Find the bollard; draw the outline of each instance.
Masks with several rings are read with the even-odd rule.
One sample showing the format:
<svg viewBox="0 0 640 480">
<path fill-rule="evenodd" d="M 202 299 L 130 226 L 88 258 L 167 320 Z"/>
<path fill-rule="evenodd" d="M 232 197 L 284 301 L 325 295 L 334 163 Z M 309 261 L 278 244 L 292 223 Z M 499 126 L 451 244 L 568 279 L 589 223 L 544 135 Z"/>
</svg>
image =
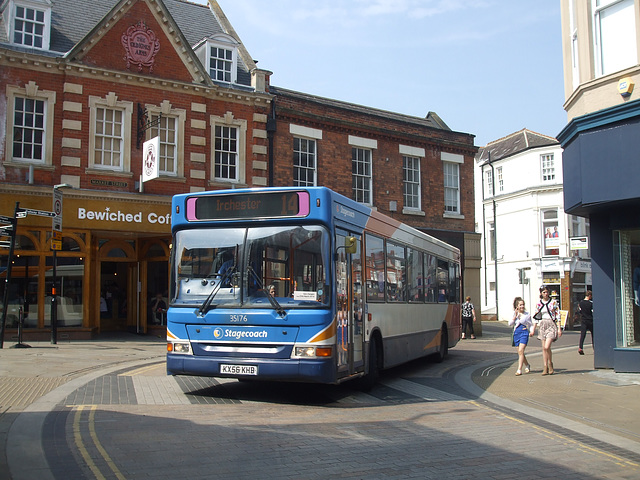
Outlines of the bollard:
<svg viewBox="0 0 640 480">
<path fill-rule="evenodd" d="M 19 309 L 18 324 L 18 344 L 15 345 L 14 348 L 30 348 L 31 346 L 22 342 L 22 335 L 23 325 L 24 319 L 23 308 L 22 305 Z"/>
</svg>

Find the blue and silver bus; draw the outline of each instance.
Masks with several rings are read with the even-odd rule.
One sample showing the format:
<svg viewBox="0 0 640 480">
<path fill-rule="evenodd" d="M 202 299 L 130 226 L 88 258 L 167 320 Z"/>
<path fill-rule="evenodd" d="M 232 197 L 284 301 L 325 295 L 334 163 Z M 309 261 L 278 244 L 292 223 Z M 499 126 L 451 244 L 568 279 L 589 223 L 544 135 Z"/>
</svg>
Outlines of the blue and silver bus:
<svg viewBox="0 0 640 480">
<path fill-rule="evenodd" d="M 265 188 L 225 190 L 175 195 L 172 204 L 172 243 L 169 308 L 167 314 L 167 372 L 171 375 L 189 375 L 336 384 L 359 377 L 364 386 L 372 386 L 381 370 L 430 354 L 441 362 L 460 337 L 460 250 L 324 187 Z"/>
</svg>

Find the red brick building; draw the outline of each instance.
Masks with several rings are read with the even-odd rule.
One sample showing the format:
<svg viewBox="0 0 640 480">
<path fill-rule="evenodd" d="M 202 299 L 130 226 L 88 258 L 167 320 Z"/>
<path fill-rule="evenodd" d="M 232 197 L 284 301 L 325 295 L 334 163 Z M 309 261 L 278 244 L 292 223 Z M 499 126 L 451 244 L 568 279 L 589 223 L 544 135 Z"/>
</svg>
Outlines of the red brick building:
<svg viewBox="0 0 640 480">
<path fill-rule="evenodd" d="M 271 86 L 268 91 L 275 95 L 268 129 L 273 139 L 273 147 L 270 151 L 270 162 L 273 166 L 273 185 L 322 185 L 376 208 L 384 213 L 460 248 L 463 261 L 463 292 L 480 299 L 480 240 L 475 231 L 473 165 L 476 149 L 472 135 L 453 131 L 432 111 L 423 119 L 320 97 Z"/>
<path fill-rule="evenodd" d="M 471 135 L 451 131 L 434 113 L 421 119 L 269 87 L 269 71 L 259 70 L 214 0 L 207 7 L 180 0 L 67 0 L 63 2 L 8 0 L 0 8 L 0 215 L 13 216 L 16 208 L 51 211 L 54 186 L 63 185 L 62 227 L 59 238 L 53 238 L 51 218 L 30 214 L 18 220 L 11 283 L 5 285 L 9 249 L 0 245 L 0 273 L 8 298 L 6 339 L 14 335 L 20 306 L 25 314 L 25 331 L 32 337 L 49 335 L 53 258 L 52 247 L 56 249 L 58 296 L 58 324 L 62 336 L 85 337 L 104 330 L 162 331 L 162 320 L 151 313 L 151 299 L 167 294 L 171 195 L 178 193 L 246 186 L 307 184 L 326 185 L 465 249 L 465 238 L 474 238 L 472 162 L 476 149 Z M 145 157 L 144 141 L 159 136 L 158 177 L 141 183 Z M 313 143 L 317 150 L 313 159 L 304 149 Z"/>
</svg>

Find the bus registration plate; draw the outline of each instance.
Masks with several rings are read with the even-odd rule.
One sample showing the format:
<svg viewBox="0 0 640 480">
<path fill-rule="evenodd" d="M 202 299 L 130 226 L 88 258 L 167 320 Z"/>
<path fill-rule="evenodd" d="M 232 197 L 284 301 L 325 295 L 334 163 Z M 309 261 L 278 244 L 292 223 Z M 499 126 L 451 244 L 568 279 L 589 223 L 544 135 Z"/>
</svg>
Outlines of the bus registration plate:
<svg viewBox="0 0 640 480">
<path fill-rule="evenodd" d="M 220 374 L 247 375 L 251 375 L 255 376 L 258 375 L 258 367 L 254 365 L 238 365 L 220 364 Z"/>
</svg>

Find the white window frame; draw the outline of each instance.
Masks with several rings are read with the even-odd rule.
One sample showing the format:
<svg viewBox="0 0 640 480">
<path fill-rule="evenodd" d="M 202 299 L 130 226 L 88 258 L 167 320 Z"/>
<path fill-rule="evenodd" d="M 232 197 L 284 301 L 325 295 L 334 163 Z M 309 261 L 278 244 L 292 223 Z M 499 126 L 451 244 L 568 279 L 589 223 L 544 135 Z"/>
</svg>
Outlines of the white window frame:
<svg viewBox="0 0 640 480">
<path fill-rule="evenodd" d="M 32 48 L 40 50 L 50 50 L 51 6 L 48 2 L 35 0 L 11 0 L 5 10 L 8 14 L 6 20 L 5 18 L 9 42 L 15 45 L 20 45 L 28 48 Z M 18 7 L 30 10 L 34 12 L 39 12 L 43 14 L 42 21 L 33 20 L 28 22 L 33 25 L 38 24 L 42 25 L 42 35 L 37 35 L 42 41 L 42 46 L 37 46 L 30 44 L 15 41 L 16 30 L 17 12 Z"/>
<path fill-rule="evenodd" d="M 129 174 L 131 173 L 131 141 L 133 102 L 119 101 L 115 92 L 111 92 L 104 98 L 89 96 L 90 119 L 89 144 L 88 160 L 89 164 L 89 168 L 97 172 L 119 172 Z M 122 121 L 121 134 L 116 138 L 120 138 L 121 165 L 117 167 L 96 164 L 97 111 L 100 108 L 122 112 Z"/>
<path fill-rule="evenodd" d="M 40 90 L 36 82 L 30 81 L 24 88 L 11 85 L 6 86 L 6 96 L 7 100 L 6 111 L 6 132 L 7 132 L 5 164 L 10 163 L 26 163 L 44 166 L 52 166 L 53 160 L 53 150 L 54 108 L 56 101 L 56 92 L 52 91 Z M 44 102 L 44 110 L 45 114 L 44 123 L 42 160 L 36 161 L 13 157 L 13 138 L 15 106 L 15 101 L 17 97 L 35 100 Z"/>
<path fill-rule="evenodd" d="M 574 90 L 578 87 L 580 82 L 579 61 L 578 38 L 578 33 L 577 29 L 575 0 L 569 0 L 569 19 L 571 54 L 572 80 L 572 85 Z"/>
<path fill-rule="evenodd" d="M 464 156 L 460 154 L 454 154 L 446 152 L 441 152 L 441 159 L 443 167 L 444 197 L 444 211 L 443 216 L 450 218 L 465 218 L 461 213 L 460 196 L 461 181 L 460 180 L 460 164 L 464 164 Z"/>
<path fill-rule="evenodd" d="M 323 139 L 323 131 L 318 129 L 292 124 L 290 124 L 289 131 L 293 136 L 293 186 L 317 186 L 318 154 L 318 140 Z M 312 170 L 312 184 L 306 181 L 300 182 L 301 175 L 295 175 L 297 170 L 308 172 L 310 170 Z M 305 142 L 314 146 L 314 151 L 311 155 L 308 151 L 296 150 L 296 139 L 299 144 Z M 311 169 L 308 165 L 303 165 L 301 161 L 303 155 L 313 159 L 313 166 Z M 308 178 L 306 174 L 303 178 Z"/>
<path fill-rule="evenodd" d="M 560 244 L 562 240 L 559 219 L 560 221 L 558 208 L 546 208 L 540 210 L 540 216 L 542 229 L 541 233 L 542 249 L 542 256 L 547 257 L 551 256 L 556 257 L 560 255 Z M 558 237 L 553 237 L 556 231 L 558 232 Z M 547 236 L 547 229 L 548 229 L 551 236 Z M 549 216 L 545 215 L 549 212 Z"/>
<path fill-rule="evenodd" d="M 368 205 L 372 205 L 372 150 L 356 146 L 352 146 L 352 189 L 353 199 L 358 202 Z"/>
<path fill-rule="evenodd" d="M 157 121 L 159 114 L 164 119 L 172 119 L 175 123 L 174 132 L 175 138 L 172 140 L 165 135 L 160 135 L 160 139 L 159 172 L 160 176 L 177 177 L 184 177 L 184 136 L 186 117 L 186 110 L 173 108 L 170 102 L 165 100 L 161 105 L 146 105 L 145 107 L 150 121 Z M 159 135 L 160 128 L 163 128 L 167 134 L 167 124 L 163 126 L 157 125 L 147 130 L 146 135 L 147 140 Z M 167 151 L 173 149 L 174 153 L 172 159 L 174 165 L 173 169 L 166 169 L 167 155 Z"/>
<path fill-rule="evenodd" d="M 421 159 L 426 156 L 426 149 L 419 147 L 415 147 L 401 144 L 399 147 L 399 152 L 402 156 L 403 160 L 403 213 L 414 214 L 422 211 L 422 192 L 421 171 L 422 163 Z M 407 198 L 407 186 L 414 186 L 413 190 L 417 190 L 410 194 L 416 199 L 415 204 L 408 205 Z M 413 165 L 410 170 L 413 172 L 412 179 L 409 178 L 407 167 L 407 161 L 411 161 Z"/>
<path fill-rule="evenodd" d="M 237 55 L 235 49 L 222 45 L 213 43 L 209 43 L 208 48 L 208 54 L 209 62 L 208 71 L 213 81 L 224 83 L 236 83 L 237 77 Z M 224 56 L 214 55 L 212 51 L 214 48 L 217 54 L 223 52 Z M 218 78 L 221 74 L 224 78 Z"/>
<path fill-rule="evenodd" d="M 500 192 L 504 192 L 504 183 L 503 172 L 503 168 L 502 166 L 498 166 L 497 168 L 496 166 L 496 172 L 498 184 L 498 191 Z"/>
<path fill-rule="evenodd" d="M 210 116 L 211 152 L 210 183 L 215 184 L 246 184 L 246 149 L 247 127 L 247 121 L 242 119 L 235 119 L 232 112 L 228 112 L 223 116 Z M 216 127 L 226 127 L 235 128 L 237 132 L 236 143 L 236 173 L 235 178 L 221 178 L 215 176 L 216 166 Z"/>
<path fill-rule="evenodd" d="M 637 64 L 637 55 L 635 15 L 635 9 L 634 0 L 592 0 L 593 24 L 593 34 L 596 77 L 607 75 L 619 71 Z M 606 21 L 606 25 L 603 33 L 603 25 Z"/>
<path fill-rule="evenodd" d="M 496 233 L 495 228 L 495 221 L 492 220 L 487 223 L 487 244 L 488 242 L 487 249 L 489 252 L 490 261 L 496 261 L 496 252 L 495 248 L 496 246 L 495 237 Z"/>
<path fill-rule="evenodd" d="M 293 141 L 293 166 L 294 170 L 293 181 L 293 186 L 317 186 L 317 143 L 315 139 L 307 138 L 299 136 L 294 136 Z M 310 175 L 311 181 L 307 180 Z M 296 149 L 296 144 L 298 145 Z"/>
<path fill-rule="evenodd" d="M 421 210 L 421 188 L 420 157 L 411 156 L 407 155 L 403 155 L 403 204 L 404 208 L 414 210 Z"/>
<path fill-rule="evenodd" d="M 556 181 L 555 162 L 554 153 L 549 153 L 540 155 L 541 181 L 544 183 L 553 183 Z"/>
<path fill-rule="evenodd" d="M 377 148 L 377 140 L 349 135 L 348 142 L 352 149 L 352 154 L 351 158 L 352 164 L 352 195 L 354 200 L 369 206 L 373 206 L 373 184 L 372 180 L 373 176 L 373 150 Z M 358 165 L 368 166 L 368 172 L 359 171 Z M 363 159 L 358 158 L 357 152 L 363 152 Z M 364 197 L 368 194 L 368 202 Z"/>
<path fill-rule="evenodd" d="M 238 52 L 238 42 L 232 37 L 223 33 L 218 33 L 208 38 L 193 48 L 195 52 L 213 81 L 224 84 L 233 84 L 237 83 Z M 221 80 L 217 78 L 217 75 L 211 76 L 212 70 L 219 71 L 212 55 L 212 48 L 221 49 L 231 53 L 231 59 L 222 59 L 223 63 L 228 63 L 230 67 L 230 78 Z"/>
<path fill-rule="evenodd" d="M 493 196 L 494 195 L 493 188 L 493 171 L 491 168 L 487 168 L 486 170 L 485 168 L 486 178 L 486 186 L 485 199 Z"/>
</svg>

